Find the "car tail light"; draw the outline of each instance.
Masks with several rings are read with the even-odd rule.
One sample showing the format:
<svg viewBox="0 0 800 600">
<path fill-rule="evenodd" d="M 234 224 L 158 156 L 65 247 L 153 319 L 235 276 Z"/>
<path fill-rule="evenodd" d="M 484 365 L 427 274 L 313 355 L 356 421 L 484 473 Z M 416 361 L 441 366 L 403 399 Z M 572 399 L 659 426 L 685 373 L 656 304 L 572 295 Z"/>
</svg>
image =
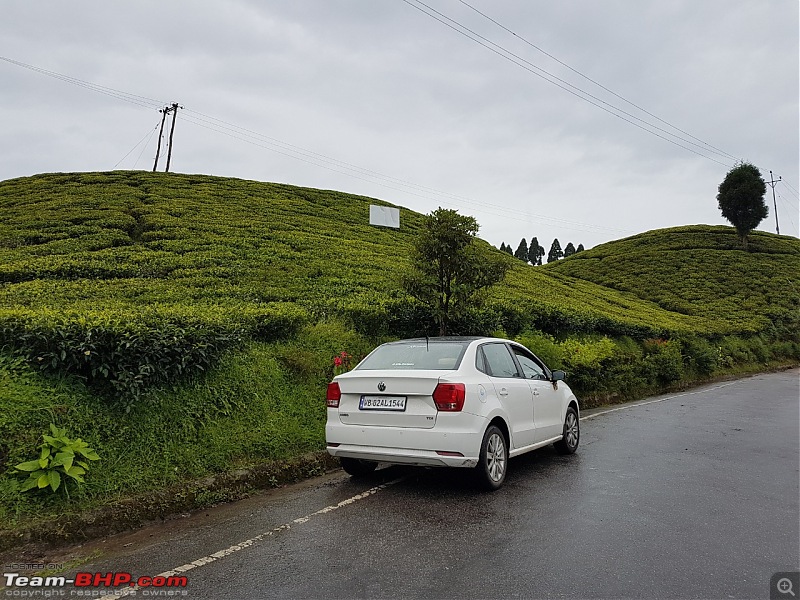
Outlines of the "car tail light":
<svg viewBox="0 0 800 600">
<path fill-rule="evenodd" d="M 338 408 L 340 401 L 341 397 L 341 393 L 340 388 L 338 382 L 332 382 L 327 385 L 326 403 L 327 407 L 332 408 Z"/>
<path fill-rule="evenodd" d="M 466 391 L 464 383 L 439 383 L 433 392 L 432 396 L 438 410 L 440 411 L 457 412 L 462 410 L 465 401 Z"/>
</svg>

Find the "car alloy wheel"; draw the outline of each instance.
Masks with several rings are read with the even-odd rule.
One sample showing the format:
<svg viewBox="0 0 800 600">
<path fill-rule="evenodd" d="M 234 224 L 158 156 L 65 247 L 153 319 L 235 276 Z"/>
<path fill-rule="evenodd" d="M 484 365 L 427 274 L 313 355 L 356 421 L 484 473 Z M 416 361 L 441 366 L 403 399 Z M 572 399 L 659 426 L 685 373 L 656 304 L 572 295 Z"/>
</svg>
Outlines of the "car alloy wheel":
<svg viewBox="0 0 800 600">
<path fill-rule="evenodd" d="M 495 426 L 490 426 L 485 433 L 481 447 L 480 458 L 476 471 L 480 483 L 490 490 L 497 490 L 503 485 L 506 475 L 508 460 L 508 451 L 505 437 L 500 429 Z"/>
<path fill-rule="evenodd" d="M 568 407 L 565 419 L 562 439 L 555 444 L 556 450 L 562 454 L 572 454 L 577 450 L 580 438 L 580 426 L 577 412 L 573 406 Z"/>
</svg>

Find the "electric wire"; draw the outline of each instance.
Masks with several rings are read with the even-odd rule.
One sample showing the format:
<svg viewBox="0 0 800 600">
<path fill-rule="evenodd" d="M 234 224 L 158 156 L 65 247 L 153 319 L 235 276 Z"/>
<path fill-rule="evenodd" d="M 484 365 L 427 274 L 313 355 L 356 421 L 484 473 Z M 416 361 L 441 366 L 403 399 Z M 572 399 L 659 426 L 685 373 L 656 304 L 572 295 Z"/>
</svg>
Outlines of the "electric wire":
<svg viewBox="0 0 800 600">
<path fill-rule="evenodd" d="M 155 130 L 156 129 L 152 130 L 150 136 L 147 141 L 142 147 L 142 150 L 141 150 L 133 167 L 134 171 L 136 169 L 141 158 L 145 150 L 148 146 L 152 137 L 155 132 Z"/>
<path fill-rule="evenodd" d="M 451 194 L 443 194 L 456 200 L 443 200 L 430 194 L 418 193 L 433 190 L 412 184 L 418 191 L 408 190 L 410 186 L 402 187 L 401 179 L 381 177 L 378 173 L 365 170 L 360 174 L 353 168 L 348 172 L 325 157 L 318 158 L 286 149 L 277 148 L 264 142 L 255 135 L 245 135 L 236 132 L 233 128 L 216 125 L 207 121 L 199 120 L 192 116 L 185 116 L 183 120 L 198 126 L 227 136 L 324 169 L 430 201 L 456 208 L 463 208 L 465 204 L 473 206 L 472 211 L 505 218 L 512 217 L 517 220 L 522 219 L 519 210 L 483 202 L 475 201 Z M 545 215 L 535 215 L 536 220 L 524 219 L 532 223 L 547 221 L 566 229 L 588 232 L 598 232 L 635 233 L 634 231 L 571 221 Z"/>
<path fill-rule="evenodd" d="M 800 198 L 800 195 L 797 190 L 792 185 L 787 182 L 785 178 L 781 178 L 780 183 L 782 183 L 792 192 L 795 197 Z"/>
<path fill-rule="evenodd" d="M 389 183 L 429 194 L 446 197 L 456 201 L 480 208 L 489 207 L 518 216 L 519 212 L 500 205 L 475 200 L 433 188 L 424 186 L 376 171 L 368 169 L 315 152 L 303 148 L 215 118 L 192 110 L 186 109 L 183 114 L 189 113 L 190 122 L 202 127 L 201 123 L 218 132 L 222 129 L 230 132 L 232 137 L 253 139 L 269 145 L 260 147 L 273 150 L 272 145 L 277 145 L 281 154 L 295 158 L 297 154 L 309 160 L 320 161 L 311 163 L 321 167 L 323 163 L 336 167 L 335 172 L 351 175 L 337 169 L 345 169 L 372 180 L 381 180 Z M 598 229 L 595 225 L 560 219 L 553 217 L 540 217 L 553 221 L 589 228 Z M 630 234 L 631 230 L 611 228 L 601 228 L 604 230 Z M 407 190 L 394 187 L 390 189 L 407 192 Z M 414 194 L 430 200 L 430 196 Z M 196 122 L 191 115 L 198 115 Z"/>
<path fill-rule="evenodd" d="M 700 147 L 693 142 L 684 139 L 606 102 L 579 88 L 555 76 L 493 42 L 425 4 L 419 0 L 413 0 L 418 4 L 414 4 L 409 0 L 402 0 L 403 2 L 501 57 L 555 86 L 600 109 L 642 130 L 690 152 L 726 167 L 730 167 L 730 163 L 725 163 L 656 132 L 661 131 L 688 144 Z M 428 12 L 420 6 L 428 8 L 433 12 Z M 453 25 L 442 19 L 452 21 Z M 710 151 L 717 154 L 720 152 Z M 439 18 L 437 14 L 444 18 Z"/>
<path fill-rule="evenodd" d="M 159 108 L 165 104 L 153 99 L 102 86 L 55 72 L 8 58 L 0 55 L 0 59 L 11 64 L 69 83 L 127 102 L 143 107 L 152 108 Z"/>
<path fill-rule="evenodd" d="M 115 164 L 113 168 L 116 169 L 119 164 L 121 163 L 147 138 L 147 143 L 144 144 L 143 150 L 145 149 L 156 129 L 158 129 L 159 123 L 157 122 L 154 128 L 148 131 L 142 139 L 130 150 Z M 138 163 L 138 157 L 136 162 Z M 141 156 L 140 152 L 139 159 Z"/>
<path fill-rule="evenodd" d="M 736 156 L 729 153 L 692 135 L 686 131 L 661 118 L 635 103 L 631 101 L 566 63 L 562 61 L 555 56 L 521 36 L 490 16 L 479 10 L 464 0 L 459 0 L 461 3 L 529 46 L 535 49 L 576 74 L 612 95 L 651 117 L 711 149 L 721 156 L 724 156 L 733 160 L 737 160 Z"/>
<path fill-rule="evenodd" d="M 472 206 L 479 212 L 496 216 L 512 216 L 518 219 L 520 215 L 518 210 L 469 199 L 416 184 L 373 171 L 290 144 L 196 111 L 185 110 L 183 120 L 190 123 L 301 161 L 345 175 L 428 200 L 432 200 L 453 207 L 464 207 L 452 201 L 445 203 L 439 199 L 431 198 L 430 194 L 448 197 L 460 203 Z M 5 57 L 0 56 L 6 62 L 74 85 L 143 107 L 154 109 L 163 107 L 165 102 L 99 85 Z M 546 221 L 579 231 L 607 231 L 619 233 L 635 233 L 631 230 L 612 228 L 566 220 L 544 215 L 536 215 L 537 220 Z M 428 195 L 410 191 L 406 188 L 426 192 Z"/>
<path fill-rule="evenodd" d="M 519 221 L 521 217 L 519 210 L 469 199 L 450 193 L 423 186 L 348 163 L 259 133 L 196 111 L 187 109 L 183 120 L 195 125 L 309 164 L 414 196 L 459 208 L 459 203 L 474 206 L 477 212 L 501 217 L 512 216 Z M 8 58 L 0 55 L 0 60 L 93 91 L 142 107 L 154 109 L 163 107 L 166 103 L 154 99 L 95 84 Z M 536 220 L 522 219 L 532 223 L 547 221 L 575 231 L 609 231 L 623 233 L 636 233 L 631 230 L 619 229 L 556 218 L 545 215 L 535 215 Z M 443 202 L 429 194 L 451 198 L 455 202 Z M 145 148 L 146 143 L 137 159 L 137 164 Z M 687 149 L 705 158 L 709 158 L 688 148 Z M 155 131 L 155 127 L 149 134 L 151 139 Z M 421 194 L 407 188 L 428 193 Z M 789 183 L 784 181 L 790 189 L 794 190 Z M 486 47 L 498 54 L 494 49 Z"/>
<path fill-rule="evenodd" d="M 777 198 L 783 202 L 789 210 L 785 216 L 788 218 L 792 225 L 794 230 L 798 229 L 797 228 L 793 218 L 792 219 L 792 214 L 797 211 L 797 207 L 795 206 L 782 196 L 779 191 L 776 191 Z"/>
</svg>

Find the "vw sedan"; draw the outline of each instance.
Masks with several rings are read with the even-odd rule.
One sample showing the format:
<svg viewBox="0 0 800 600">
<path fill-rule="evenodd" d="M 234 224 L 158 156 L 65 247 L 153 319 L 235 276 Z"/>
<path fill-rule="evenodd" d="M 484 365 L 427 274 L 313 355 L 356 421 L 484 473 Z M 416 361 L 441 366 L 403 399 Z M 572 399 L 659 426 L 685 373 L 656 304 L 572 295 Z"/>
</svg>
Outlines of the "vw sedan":
<svg viewBox="0 0 800 600">
<path fill-rule="evenodd" d="M 552 444 L 562 454 L 572 454 L 577 450 L 580 436 L 578 400 L 564 381 L 564 371 L 551 371 L 530 351 L 518 343 L 504 339 L 480 337 L 443 337 L 414 339 L 388 343 L 377 347 L 350 372 L 339 375 L 328 385 L 326 437 L 328 452 L 339 459 L 344 470 L 352 476 L 363 476 L 372 472 L 378 463 L 471 468 L 481 484 L 491 490 L 500 488 L 505 480 L 509 458 Z"/>
</svg>

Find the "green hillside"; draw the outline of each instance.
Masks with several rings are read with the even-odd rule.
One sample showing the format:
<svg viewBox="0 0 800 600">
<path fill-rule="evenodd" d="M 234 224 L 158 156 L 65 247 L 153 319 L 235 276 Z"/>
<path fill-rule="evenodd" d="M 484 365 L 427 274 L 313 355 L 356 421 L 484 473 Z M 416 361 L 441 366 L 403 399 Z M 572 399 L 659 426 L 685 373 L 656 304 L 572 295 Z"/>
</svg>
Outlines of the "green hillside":
<svg viewBox="0 0 800 600">
<path fill-rule="evenodd" d="M 757 332 L 776 325 L 797 326 L 800 311 L 800 240 L 757 231 L 750 234 L 747 252 L 742 249 L 732 228 L 720 226 L 693 226 L 646 232 L 626 239 L 602 245 L 545 267 L 548 272 L 568 278 L 590 282 L 653 302 L 666 311 L 700 318 L 695 331 L 713 333 L 726 329 L 732 332 Z"/>
<path fill-rule="evenodd" d="M 120 171 L 111 173 L 49 174 L 0 182 L 0 524 L 0 541 L 16 538 L 13 529 L 131 496 L 270 461 L 281 461 L 324 449 L 324 389 L 333 373 L 332 358 L 344 351 L 357 359 L 383 340 L 435 331 L 430 313 L 406 296 L 400 284 L 423 215 L 402 208 L 400 230 L 368 226 L 369 205 L 387 202 L 343 193 L 209 176 Z M 499 333 L 519 338 L 555 368 L 563 368 L 584 406 L 633 397 L 710 377 L 799 360 L 800 241 L 755 232 L 747 252 L 740 251 L 733 228 L 700 226 L 650 232 L 594 248 L 554 264 L 534 268 L 479 242 L 512 265 L 504 282 L 491 291 L 484 306 L 456 323 L 457 333 Z M 51 422 L 88 442 L 101 456 L 83 485 L 48 493 L 22 492 L 12 466 L 35 457 Z M 222 492 L 192 491 L 191 505 L 200 506 L 231 498 Z"/>
<path fill-rule="evenodd" d="M 207 176 L 134 172 L 53 174 L 0 182 L 0 306 L 18 311 L 52 309 L 90 316 L 99 311 L 141 312 L 144 307 L 184 313 L 190 305 L 198 319 L 247 321 L 248 311 L 281 310 L 292 304 L 314 317 L 334 312 L 350 317 L 355 326 L 393 318 L 383 308 L 405 299 L 397 281 L 408 264 L 410 238 L 418 228 L 420 215 L 402 208 L 400 231 L 368 226 L 368 204 L 386 202 L 335 192 Z M 699 227 L 644 234 L 579 254 L 575 258 L 537 269 L 515 262 L 506 285 L 494 292 L 492 300 L 506 329 L 533 322 L 542 330 L 648 334 L 679 332 L 727 333 L 759 331 L 776 310 L 795 310 L 798 296 L 785 281 L 798 280 L 798 240 L 756 233 L 750 254 L 737 250 L 731 229 Z M 737 285 L 731 297 L 727 280 Z"/>
</svg>

